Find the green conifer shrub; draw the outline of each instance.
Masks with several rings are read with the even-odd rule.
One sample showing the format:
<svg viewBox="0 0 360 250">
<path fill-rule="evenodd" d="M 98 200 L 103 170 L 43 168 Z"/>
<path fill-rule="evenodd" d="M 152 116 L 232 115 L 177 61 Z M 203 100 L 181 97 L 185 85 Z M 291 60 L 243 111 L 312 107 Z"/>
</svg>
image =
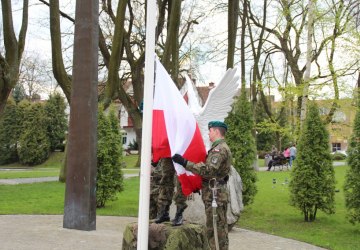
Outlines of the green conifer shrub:
<svg viewBox="0 0 360 250">
<path fill-rule="evenodd" d="M 308 111 L 299 140 L 297 147 L 297 155 L 293 165 L 289 187 L 290 187 L 290 204 L 300 210 L 304 216 L 304 221 L 311 222 L 316 219 L 316 215 L 319 209 L 327 214 L 331 214 L 335 212 L 335 204 L 334 200 L 335 194 L 335 176 L 329 149 L 329 135 L 324 124 L 321 119 L 318 108 L 314 103 L 310 103 L 308 107 Z"/>
<path fill-rule="evenodd" d="M 114 109 L 110 108 L 109 114 L 107 117 L 105 114 L 102 107 L 100 107 L 98 113 L 98 133 L 97 156 L 97 170 L 96 193 L 96 201 L 97 207 L 104 207 L 107 201 L 114 200 L 116 199 L 116 193 L 123 191 L 123 176 L 121 168 L 122 156 L 122 140 L 119 125 L 119 121 L 116 117 Z"/>
<path fill-rule="evenodd" d="M 347 159 L 348 161 L 349 168 L 346 174 L 344 184 L 345 199 L 345 203 L 347 210 L 347 219 L 353 224 L 360 223 L 360 152 L 360 103 L 359 101 L 353 127 L 353 131 L 347 151 L 348 155 Z"/>
<path fill-rule="evenodd" d="M 50 147 L 51 153 L 57 149 L 64 151 L 64 147 L 65 133 L 68 128 L 67 119 L 65 111 L 66 107 L 65 99 L 58 93 L 49 96 L 49 98 L 45 105 L 45 109 L 47 117 L 47 131 L 50 142 Z"/>
<path fill-rule="evenodd" d="M 14 88 L 12 92 L 12 96 L 14 100 L 16 103 L 17 104 L 21 101 L 25 99 L 26 99 L 27 95 L 26 97 L 26 92 L 23 85 L 21 84 L 17 84 Z"/>
<path fill-rule="evenodd" d="M 254 122 L 250 103 L 247 99 L 245 91 L 241 91 L 239 99 L 235 101 L 233 109 L 226 119 L 226 122 L 228 126 L 228 131 L 226 135 L 226 140 L 232 153 L 233 161 L 233 165 L 239 174 L 242 180 L 242 185 L 243 189 L 242 193 L 243 197 L 243 203 L 245 206 L 252 203 L 257 192 L 256 182 L 257 180 L 256 174 L 253 165 L 256 158 L 256 151 L 255 140 L 252 134 L 252 130 L 254 127 Z"/>
<path fill-rule="evenodd" d="M 49 156 L 50 148 L 50 144 L 49 139 L 47 133 L 47 123 L 46 114 L 43 105 L 39 103 L 35 103 L 25 109 L 25 114 L 22 128 L 23 128 L 20 136 L 18 148 L 18 153 L 20 162 L 25 165 L 35 165 L 43 163 Z"/>
<path fill-rule="evenodd" d="M 18 125 L 18 111 L 17 107 L 15 103 L 11 98 L 7 102 L 3 115 L 0 118 L 0 165 L 12 163 L 18 161 L 17 150 L 17 143 L 19 138 Z"/>
</svg>

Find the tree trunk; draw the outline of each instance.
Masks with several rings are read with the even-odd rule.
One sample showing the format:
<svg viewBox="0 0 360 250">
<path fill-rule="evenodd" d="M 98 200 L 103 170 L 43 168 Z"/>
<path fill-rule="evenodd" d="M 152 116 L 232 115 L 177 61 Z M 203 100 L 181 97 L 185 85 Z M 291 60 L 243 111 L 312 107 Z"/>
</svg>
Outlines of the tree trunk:
<svg viewBox="0 0 360 250">
<path fill-rule="evenodd" d="M 241 88 L 244 89 L 245 89 L 246 83 L 246 79 L 245 64 L 246 66 L 245 57 L 245 37 L 247 21 L 247 1 L 244 1 L 243 6 L 243 15 L 241 19 L 242 20 L 241 33 Z"/>
<path fill-rule="evenodd" d="M 69 104 L 71 103 L 71 76 L 68 75 L 65 69 L 62 53 L 61 31 L 60 26 L 60 19 L 59 0 L 50 0 L 49 4 L 50 12 L 50 30 L 52 53 L 52 64 L 53 72 L 54 76 L 66 97 Z M 59 176 L 59 181 L 66 182 L 66 160 L 61 166 Z M 67 150 L 65 150 L 65 159 L 67 159 Z"/>
<path fill-rule="evenodd" d="M 307 42 L 306 63 L 306 69 L 304 74 L 303 85 L 302 101 L 301 105 L 300 122 L 300 127 L 302 127 L 304 121 L 306 116 L 306 108 L 308 96 L 308 92 L 310 81 L 311 68 L 312 52 L 312 39 L 314 32 L 314 17 L 316 0 L 309 0 L 308 7 L 309 12 L 308 17 L 307 27 L 308 29 L 307 38 Z"/>
<path fill-rule="evenodd" d="M 235 67 L 234 66 L 234 61 L 235 49 L 236 39 L 238 20 L 239 4 L 239 0 L 228 0 L 228 43 L 227 64 L 227 69 Z M 245 27 L 244 16 L 243 14 L 242 23 L 242 33 L 241 37 L 243 38 L 246 35 L 242 34 L 245 33 Z M 243 54 L 243 46 L 242 49 L 241 54 Z M 244 1 L 244 5 L 245 5 L 247 1 Z"/>
<path fill-rule="evenodd" d="M 28 23 L 28 10 L 29 0 L 23 0 L 23 6 L 22 21 L 20 30 L 19 35 L 19 40 L 17 40 L 14 30 L 13 24 L 11 0 L 1 0 L 2 14 L 3 31 L 3 35 L 5 50 L 5 58 L 0 52 L 0 117 L 3 112 L 8 98 L 11 91 L 15 86 L 18 80 L 20 64 L 25 44 L 26 35 Z"/>
<path fill-rule="evenodd" d="M 179 32 L 181 13 L 181 4 L 182 0 L 172 0 L 171 3 L 169 15 L 169 24 L 167 30 L 167 34 L 162 62 L 164 66 L 167 70 L 179 88 L 178 82 L 179 66 Z"/>
<path fill-rule="evenodd" d="M 59 0 L 50 0 L 49 4 L 50 10 L 50 34 L 51 38 L 52 56 L 52 61 L 53 73 L 55 78 L 62 89 L 66 97 L 69 104 L 71 103 L 71 76 L 68 75 L 65 69 L 62 53 L 61 31 L 60 28 L 60 19 Z"/>
<path fill-rule="evenodd" d="M 120 84 L 119 73 L 119 68 L 121 60 L 123 55 L 124 49 L 124 43 L 125 31 L 124 27 L 125 19 L 125 14 L 127 5 L 127 1 L 122 0 L 118 4 L 117 13 L 115 21 L 115 25 L 113 41 L 112 46 L 112 52 L 110 56 L 108 76 L 108 82 L 106 87 L 106 91 L 105 106 L 111 103 L 111 101 L 117 97 L 116 92 L 119 88 Z"/>
</svg>

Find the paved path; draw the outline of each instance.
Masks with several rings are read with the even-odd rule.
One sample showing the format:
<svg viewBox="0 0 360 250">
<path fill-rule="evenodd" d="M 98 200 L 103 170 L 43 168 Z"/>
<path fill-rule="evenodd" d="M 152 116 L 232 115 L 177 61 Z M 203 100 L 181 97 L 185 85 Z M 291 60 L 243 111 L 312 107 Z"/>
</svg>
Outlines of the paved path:
<svg viewBox="0 0 360 250">
<path fill-rule="evenodd" d="M 6 179 L 0 179 L 0 184 L 9 185 L 23 184 L 39 182 L 44 182 L 57 181 L 59 177 L 39 177 L 37 178 L 26 178 Z M 0 168 L 0 171 L 23 171 L 28 169 L 8 169 Z M 346 162 L 333 162 L 333 166 L 337 167 L 338 166 L 344 166 Z M 140 175 L 136 173 L 134 174 L 124 174 L 124 177 L 127 178 L 138 176 Z M 259 171 L 266 171 L 268 167 L 258 167 Z M 275 171 L 280 171 L 279 168 L 276 168 Z M 139 170 L 137 169 L 128 169 L 131 170 Z M 287 171 L 286 169 L 283 171 Z"/>
<path fill-rule="evenodd" d="M 7 179 L 0 179 L 0 184 L 7 185 L 28 184 L 30 183 L 41 182 L 47 182 L 58 181 L 59 179 L 59 177 L 39 177 L 37 178 L 25 178 Z M 124 174 L 124 177 L 127 178 L 138 176 L 140 175 L 138 174 Z"/>
<path fill-rule="evenodd" d="M 47 182 L 58 181 L 59 179 L 59 177 L 40 177 L 36 178 L 25 178 L 7 179 L 0 179 L 0 184 L 9 185 L 24 184 L 40 182 Z"/>
<path fill-rule="evenodd" d="M 137 221 L 137 218 L 129 217 L 101 216 L 97 216 L 97 229 L 94 231 L 85 231 L 65 229 L 62 226 L 63 215 L 0 215 L 0 248 L 3 250 L 58 250 L 62 249 L 71 250 L 108 250 L 121 249 L 122 243 L 122 237 L 125 226 L 129 223 Z M 324 249 L 309 244 L 293 240 L 237 228 L 236 228 L 229 233 L 230 246 L 230 250 L 308 250 L 319 250 Z"/>
</svg>

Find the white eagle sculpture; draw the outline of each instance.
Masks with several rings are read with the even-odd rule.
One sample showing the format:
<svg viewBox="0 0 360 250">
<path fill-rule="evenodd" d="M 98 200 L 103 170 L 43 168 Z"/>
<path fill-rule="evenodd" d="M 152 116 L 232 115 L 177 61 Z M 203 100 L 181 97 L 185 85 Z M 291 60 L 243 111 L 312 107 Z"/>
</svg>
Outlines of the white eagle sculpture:
<svg viewBox="0 0 360 250">
<path fill-rule="evenodd" d="M 235 75 L 236 73 L 236 69 L 229 69 L 217 86 L 210 90 L 208 97 L 204 106 L 202 107 L 199 95 L 194 84 L 192 82 L 188 75 L 185 75 L 186 82 L 180 91 L 183 95 L 187 92 L 188 100 L 188 104 L 197 121 L 205 144 L 206 150 L 209 150 L 211 146 L 208 135 L 208 122 L 215 120 L 223 121 L 231 110 L 231 106 L 234 101 L 234 97 L 238 90 L 238 83 L 239 77 Z M 242 196 L 242 183 L 241 178 L 232 165 L 231 167 L 231 172 L 229 177 L 228 186 L 230 194 L 230 201 L 228 205 L 227 216 L 228 224 L 231 228 L 238 220 L 243 209 Z M 197 194 L 193 194 L 187 202 L 188 207 L 184 213 L 184 219 L 193 223 L 198 223 L 205 224 L 205 220 L 204 205 L 201 199 L 201 196 Z M 170 212 L 173 218 L 175 213 L 175 206 L 172 206 Z"/>
</svg>

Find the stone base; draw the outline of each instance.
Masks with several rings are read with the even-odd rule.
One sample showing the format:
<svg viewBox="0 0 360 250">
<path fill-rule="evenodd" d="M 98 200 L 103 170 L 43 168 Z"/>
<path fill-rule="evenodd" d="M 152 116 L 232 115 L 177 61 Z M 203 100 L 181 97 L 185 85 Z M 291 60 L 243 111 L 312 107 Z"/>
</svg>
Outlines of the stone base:
<svg viewBox="0 0 360 250">
<path fill-rule="evenodd" d="M 237 172 L 233 166 L 231 166 L 231 170 L 228 183 L 227 182 L 230 197 L 230 201 L 228 205 L 227 214 L 227 222 L 229 226 L 229 231 L 236 224 L 240 217 L 241 212 L 244 208 L 242 200 L 242 181 L 240 176 Z M 191 194 L 186 202 L 188 206 L 185 210 L 183 214 L 184 220 L 188 222 L 193 223 L 205 225 L 206 223 L 205 208 L 200 194 Z M 176 210 L 176 206 L 173 201 L 170 207 L 170 217 L 172 220 L 175 216 Z"/>
<path fill-rule="evenodd" d="M 158 250 L 165 249 L 176 249 L 180 250 L 182 249 L 186 250 L 190 249 L 199 250 L 206 250 L 210 249 L 206 235 L 206 229 L 204 225 L 185 223 L 181 226 L 173 227 L 170 222 L 159 224 L 155 224 L 150 221 L 149 228 L 149 238 L 148 249 L 154 249 Z M 138 223 L 131 223 L 126 226 L 123 236 L 122 249 L 125 250 L 133 250 L 137 249 L 137 243 Z"/>
</svg>

